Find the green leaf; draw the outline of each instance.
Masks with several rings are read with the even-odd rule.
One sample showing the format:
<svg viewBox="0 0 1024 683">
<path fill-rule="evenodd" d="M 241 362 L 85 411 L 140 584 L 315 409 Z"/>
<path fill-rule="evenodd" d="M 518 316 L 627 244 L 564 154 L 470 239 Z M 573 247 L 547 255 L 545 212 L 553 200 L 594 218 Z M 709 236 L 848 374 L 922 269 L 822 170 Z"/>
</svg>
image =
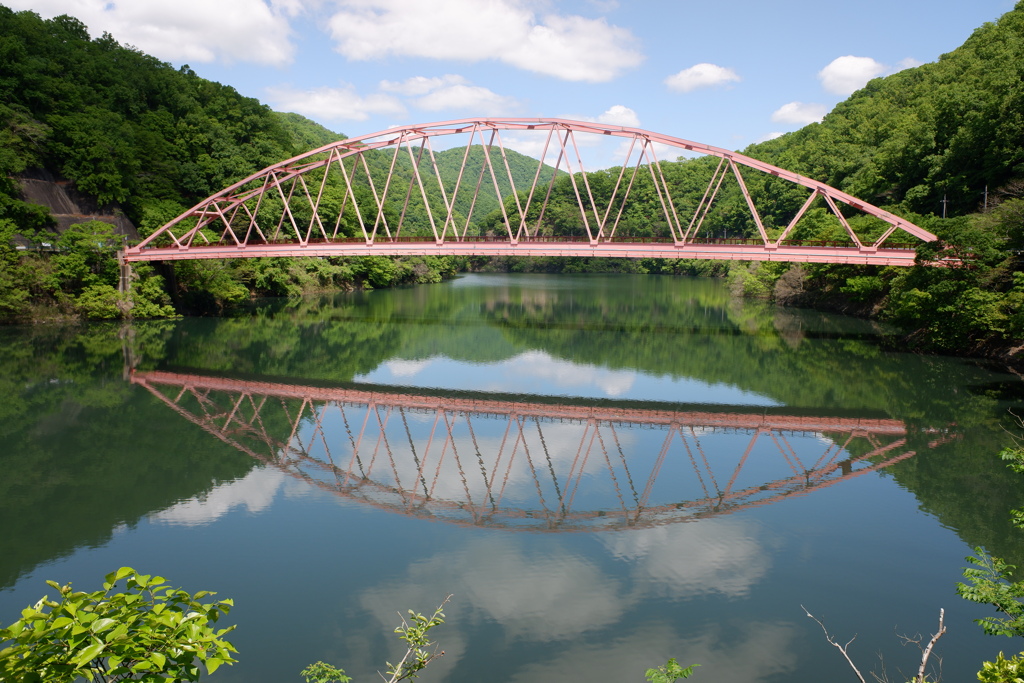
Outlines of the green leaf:
<svg viewBox="0 0 1024 683">
<path fill-rule="evenodd" d="M 101 618 L 94 621 L 90 624 L 90 631 L 97 634 L 101 633 L 115 626 L 118 622 L 114 619 L 108 618 Z"/>
<path fill-rule="evenodd" d="M 113 642 L 122 638 L 126 635 L 129 629 L 128 624 L 121 623 L 106 635 L 105 639 L 107 643 Z"/>
<path fill-rule="evenodd" d="M 77 667 L 81 667 L 95 659 L 103 651 L 106 646 L 106 644 L 102 642 L 97 642 L 87 647 L 77 656 L 72 659 L 71 663 Z"/>
<path fill-rule="evenodd" d="M 108 575 L 108 581 L 115 582 L 120 580 L 128 576 L 134 575 L 137 573 L 133 568 L 125 566 L 118 569 L 114 576 L 113 580 L 109 579 L 110 575 Z"/>
</svg>

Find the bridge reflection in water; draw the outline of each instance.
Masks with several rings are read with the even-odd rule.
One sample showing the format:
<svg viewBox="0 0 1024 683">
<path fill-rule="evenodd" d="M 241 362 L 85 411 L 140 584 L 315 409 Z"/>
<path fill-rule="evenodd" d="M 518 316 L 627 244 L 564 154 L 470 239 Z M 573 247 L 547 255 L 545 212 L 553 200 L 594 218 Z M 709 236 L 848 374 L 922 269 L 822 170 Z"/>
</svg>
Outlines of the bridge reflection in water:
<svg viewBox="0 0 1024 683">
<path fill-rule="evenodd" d="M 307 386 L 163 372 L 133 372 L 130 381 L 147 389 L 181 416 L 253 458 L 342 497 L 396 512 L 462 524 L 539 531 L 572 531 L 654 526 L 715 516 L 804 494 L 893 464 L 954 438 L 949 430 L 914 431 L 898 420 L 779 414 L 759 408 L 757 412 L 664 410 L 659 408 L 488 399 L 446 394 L 416 395 L 395 391 Z"/>
</svg>

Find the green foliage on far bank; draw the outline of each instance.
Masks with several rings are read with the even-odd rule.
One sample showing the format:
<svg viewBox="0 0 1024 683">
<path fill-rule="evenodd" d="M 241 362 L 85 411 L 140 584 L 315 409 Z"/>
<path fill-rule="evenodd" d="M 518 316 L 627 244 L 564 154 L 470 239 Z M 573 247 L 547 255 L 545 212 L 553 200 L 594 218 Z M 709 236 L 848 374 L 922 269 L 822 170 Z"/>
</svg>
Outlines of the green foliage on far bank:
<svg viewBox="0 0 1024 683">
<path fill-rule="evenodd" d="M 73 225 L 61 234 L 48 236 L 47 252 L 21 254 L 15 249 L 11 237 L 17 229 L 11 220 L 0 218 L 0 302 L 0 322 L 27 320 L 81 317 L 99 319 L 123 318 L 130 310 L 133 317 L 146 318 L 168 317 L 175 314 L 162 279 L 148 263 L 134 269 L 135 279 L 131 301 L 118 290 L 119 268 L 115 254 L 120 244 L 110 225 L 96 220 Z"/>
<path fill-rule="evenodd" d="M 1024 242 L 1024 198 L 1006 200 L 987 212 L 946 219 L 916 216 L 918 224 L 933 231 L 941 239 L 918 247 L 918 260 L 925 263 L 953 253 L 964 260 L 964 266 L 952 268 L 921 266 L 911 268 L 820 265 L 792 265 L 767 263 L 733 266 L 729 274 L 736 292 L 744 295 L 772 299 L 779 303 L 819 307 L 870 316 L 893 323 L 907 333 L 906 342 L 920 350 L 969 354 L 1018 345 L 1024 338 L 1024 277 L 1020 252 Z"/>
</svg>

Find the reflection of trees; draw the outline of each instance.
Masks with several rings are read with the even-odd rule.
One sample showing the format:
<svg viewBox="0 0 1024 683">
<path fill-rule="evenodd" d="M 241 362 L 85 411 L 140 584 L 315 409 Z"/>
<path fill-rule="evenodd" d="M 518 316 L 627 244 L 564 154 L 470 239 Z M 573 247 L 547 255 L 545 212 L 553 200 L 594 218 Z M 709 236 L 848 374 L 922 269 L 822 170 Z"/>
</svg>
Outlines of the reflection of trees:
<svg viewBox="0 0 1024 683">
<path fill-rule="evenodd" d="M 772 307 L 729 299 L 719 282 L 633 278 L 591 278 L 586 292 L 552 290 L 539 297 L 497 294 L 484 313 L 487 319 L 500 326 L 507 339 L 514 344 L 543 350 L 558 358 L 612 368 L 628 368 L 652 374 L 697 379 L 710 384 L 722 383 L 772 398 L 787 405 L 839 409 L 881 409 L 896 418 L 913 419 L 926 416 L 935 425 L 989 420 L 994 403 L 984 396 L 957 396 L 939 387 L 971 385 L 990 375 L 976 366 L 919 356 L 883 353 L 869 323 L 811 314 L 779 321 Z"/>
<path fill-rule="evenodd" d="M 889 470 L 894 479 L 913 493 L 925 509 L 945 525 L 953 528 L 969 547 L 983 546 L 991 553 L 1017 566 L 1024 566 L 1024 532 L 1011 523 L 1010 510 L 1024 506 L 1024 493 L 1012 475 L 1008 475 L 997 453 L 1007 444 L 1007 433 L 999 431 L 975 430 L 971 439 L 953 443 L 947 447 L 914 459 Z"/>
<path fill-rule="evenodd" d="M 134 524 L 153 511 L 245 474 L 253 465 L 252 461 L 212 440 L 199 429 L 166 420 L 166 410 L 120 379 L 123 360 L 121 330 L 116 326 L 97 325 L 86 329 L 39 326 L 30 330 L 0 329 L 0 346 L 4 359 L 4 372 L 0 374 L 0 520 L 0 587 L 11 586 L 23 573 L 83 546 L 98 546 L 108 542 L 115 527 Z M 136 326 L 137 353 L 145 358 L 161 357 L 168 323 Z"/>
<path fill-rule="evenodd" d="M 787 405 L 834 410 L 882 410 L 899 419 L 924 420 L 924 425 L 991 423 L 995 402 L 989 396 L 955 394 L 946 389 L 991 381 L 990 374 L 974 365 L 927 357 L 882 353 L 870 323 L 790 310 L 780 320 L 773 307 L 730 299 L 725 286 L 715 280 L 656 277 L 495 276 L 435 287 L 323 297 L 291 306 L 262 309 L 255 317 L 233 320 L 212 320 L 186 326 L 169 340 L 176 365 L 214 370 L 343 382 L 377 367 L 387 359 L 422 359 L 437 356 L 472 362 L 494 362 L 532 349 L 578 363 L 727 385 L 772 398 Z"/>
<path fill-rule="evenodd" d="M 578 404 L 495 399 L 485 395 L 416 394 L 296 385 L 156 372 L 133 373 L 132 382 L 144 386 L 173 411 L 254 458 L 344 497 L 400 513 L 472 525 L 535 530 L 603 529 L 656 526 L 728 513 L 821 488 L 911 457 L 917 447 L 933 447 L 949 439 L 947 433 L 908 434 L 902 422 L 881 419 L 769 413 L 686 411 L 647 406 Z M 860 455 L 850 453 L 855 442 Z"/>
</svg>

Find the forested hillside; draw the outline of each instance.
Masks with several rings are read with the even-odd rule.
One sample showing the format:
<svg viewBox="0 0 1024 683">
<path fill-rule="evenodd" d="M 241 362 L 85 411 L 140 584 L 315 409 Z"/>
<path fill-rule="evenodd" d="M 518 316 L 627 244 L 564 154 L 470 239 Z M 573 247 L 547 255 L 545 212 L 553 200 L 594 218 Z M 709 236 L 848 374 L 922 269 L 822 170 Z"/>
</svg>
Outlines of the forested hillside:
<svg viewBox="0 0 1024 683">
<path fill-rule="evenodd" d="M 1024 2 L 996 22 L 979 28 L 964 45 L 934 62 L 870 82 L 818 123 L 742 151 L 749 155 L 821 180 L 907 218 L 938 234 L 943 241 L 920 248 L 923 259 L 949 249 L 969 264 L 958 269 L 761 265 L 734 264 L 728 268 L 738 293 L 880 316 L 903 325 L 917 347 L 962 352 L 1012 348 L 1024 338 L 1024 283 L 1018 251 L 1024 250 Z M 55 310 L 64 315 L 115 317 L 127 309 L 117 292 L 113 253 L 118 244 L 105 223 L 83 223 L 59 237 L 47 235 L 56 226 L 45 209 L 20 200 L 18 177 L 42 171 L 64 178 L 113 212 L 122 211 L 145 235 L 198 200 L 270 164 L 343 137 L 297 115 L 275 113 L 253 99 L 121 45 L 109 35 L 91 39 L 82 23 L 68 16 L 50 20 L 0 9 L 0 320 L 40 319 Z M 217 311 L 254 293 L 289 294 L 311 289 L 435 281 L 468 265 L 451 259 L 392 260 L 378 258 L 180 263 L 161 272 L 140 267 L 132 315 L 159 316 L 177 310 Z M 432 169 L 435 161 L 449 194 L 466 148 L 396 158 L 388 210 L 397 215 L 409 195 L 404 235 L 430 230 L 419 192 L 412 192 L 412 163 L 419 163 L 428 196 L 441 193 Z M 767 174 L 746 177 L 770 235 L 783 229 L 807 197 L 801 189 Z M 661 162 L 681 220 L 691 217 L 714 171 L 713 158 Z M 640 173 L 617 230 L 623 236 L 668 237 L 650 174 Z M 719 194 L 701 232 L 706 237 L 751 236 L 757 234 L 739 187 L 730 179 Z M 569 177 L 558 176 L 540 225 L 542 235 L 579 235 L 584 229 Z M 497 200 L 469 209 L 470 192 L 459 191 L 454 213 L 479 233 L 504 230 Z M 814 206 L 800 223 L 792 238 L 847 240 L 843 227 L 825 206 Z M 676 262 L 644 262 L 626 267 L 651 272 L 721 272 L 724 267 Z M 600 207 L 608 202 L 619 169 L 591 172 L 587 180 Z M 15 233 L 57 248 L 51 257 L 17 253 L 9 240 Z M 580 261 L 494 262 L 489 267 L 592 269 Z M 519 187 L 531 181 L 537 161 L 511 153 L 508 160 Z M 384 180 L 392 165 L 393 153 L 383 150 L 367 155 L 374 178 Z M 463 187 L 472 186 L 483 165 L 483 146 L 472 147 Z M 856 229 L 869 235 L 883 228 L 874 218 L 849 216 Z M 326 187 L 324 207 L 342 200 L 345 188 Z M 370 187 L 356 187 L 360 202 L 373 202 Z M 543 167 L 542 182 L 554 171 Z"/>
<path fill-rule="evenodd" d="M 1024 282 L 1020 254 L 1024 246 L 1024 3 L 994 22 L 978 28 L 963 46 L 932 63 L 872 81 L 834 109 L 822 122 L 746 150 L 751 155 L 822 180 L 919 222 L 940 236 L 946 244 L 926 246 L 919 250 L 925 257 L 946 245 L 968 259 L 968 267 L 957 269 L 871 270 L 821 267 L 803 269 L 802 290 L 818 293 L 794 297 L 806 301 L 843 298 L 916 331 L 913 338 L 920 346 L 950 351 L 1018 344 L 1024 339 Z M 773 273 L 760 279 L 770 284 Z M 948 220 L 937 219 L 945 209 Z"/>
</svg>

